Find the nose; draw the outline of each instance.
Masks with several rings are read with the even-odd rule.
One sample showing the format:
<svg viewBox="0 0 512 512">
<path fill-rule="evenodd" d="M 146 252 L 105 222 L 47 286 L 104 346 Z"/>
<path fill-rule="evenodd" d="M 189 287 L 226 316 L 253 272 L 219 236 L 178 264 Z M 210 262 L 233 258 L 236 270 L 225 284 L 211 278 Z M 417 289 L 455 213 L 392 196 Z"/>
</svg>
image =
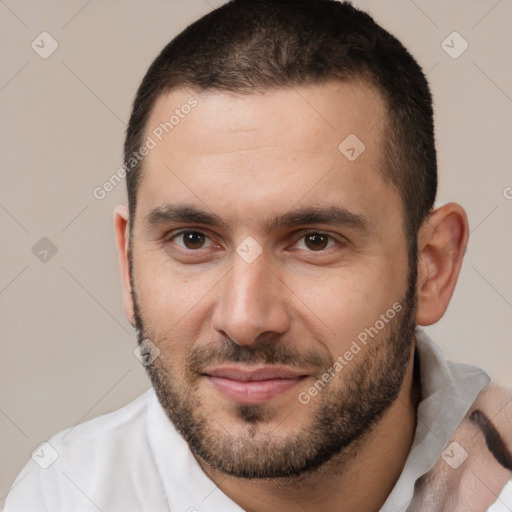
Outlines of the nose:
<svg viewBox="0 0 512 512">
<path fill-rule="evenodd" d="M 233 267 L 219 284 L 218 291 L 218 296 L 212 319 L 213 328 L 217 331 L 240 345 L 250 346 L 258 343 L 261 338 L 266 338 L 271 335 L 277 336 L 287 331 L 290 324 L 290 318 L 287 306 L 290 302 L 287 298 L 287 289 L 275 271 L 270 268 L 264 252 L 255 261 L 248 263 L 236 253 L 233 259 Z"/>
</svg>

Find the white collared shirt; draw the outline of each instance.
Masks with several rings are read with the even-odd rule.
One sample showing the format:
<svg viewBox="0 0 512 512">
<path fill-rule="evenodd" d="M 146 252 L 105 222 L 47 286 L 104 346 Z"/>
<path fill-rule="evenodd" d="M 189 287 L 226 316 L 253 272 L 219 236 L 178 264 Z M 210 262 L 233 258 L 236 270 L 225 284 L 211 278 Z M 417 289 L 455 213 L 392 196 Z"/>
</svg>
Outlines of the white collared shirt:
<svg viewBox="0 0 512 512">
<path fill-rule="evenodd" d="M 4 512 L 99 512 L 164 512 L 243 512 L 243 510 L 221 491 L 202 469 L 183 438 L 179 435 L 161 407 L 152 388 L 125 407 L 58 433 L 36 452 L 17 477 L 6 500 Z M 447 362 L 439 349 L 422 330 L 417 329 L 417 347 L 420 364 L 422 399 L 419 405 L 417 427 L 412 447 L 402 472 L 380 512 L 404 512 L 413 495 L 415 480 L 433 467 L 460 422 L 480 392 L 490 380 L 485 372 L 473 366 Z M 512 482 L 509 482 L 489 512 L 510 512 L 512 508 Z"/>
</svg>

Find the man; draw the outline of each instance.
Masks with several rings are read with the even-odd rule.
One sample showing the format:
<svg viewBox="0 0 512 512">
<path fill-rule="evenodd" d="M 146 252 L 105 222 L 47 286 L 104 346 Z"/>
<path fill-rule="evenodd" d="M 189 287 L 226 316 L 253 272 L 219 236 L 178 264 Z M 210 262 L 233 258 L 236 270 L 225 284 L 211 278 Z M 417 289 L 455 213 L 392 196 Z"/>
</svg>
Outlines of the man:
<svg viewBox="0 0 512 512">
<path fill-rule="evenodd" d="M 6 510 L 241 511 L 365 511 L 512 510 L 512 394 L 489 383 L 489 377 L 478 368 L 446 362 L 435 345 L 418 326 L 432 325 L 444 315 L 456 283 L 468 238 L 468 224 L 463 208 L 452 202 L 433 210 L 437 181 L 431 94 L 420 67 L 396 39 L 351 5 L 334 1 L 234 0 L 191 25 L 168 45 L 150 67 L 137 93 L 126 137 L 125 164 L 129 205 L 116 208 L 114 221 L 123 277 L 126 315 L 137 330 L 141 356 L 154 387 L 122 409 L 56 435 L 48 444 L 60 457 L 45 470 L 29 462 L 7 500 Z"/>
</svg>

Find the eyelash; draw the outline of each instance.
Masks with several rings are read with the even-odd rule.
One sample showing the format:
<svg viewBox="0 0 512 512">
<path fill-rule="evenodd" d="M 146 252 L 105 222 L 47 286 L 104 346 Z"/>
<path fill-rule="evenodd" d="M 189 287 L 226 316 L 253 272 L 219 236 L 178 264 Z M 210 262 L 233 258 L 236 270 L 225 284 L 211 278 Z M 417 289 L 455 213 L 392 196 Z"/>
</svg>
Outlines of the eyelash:
<svg viewBox="0 0 512 512">
<path fill-rule="evenodd" d="M 199 234 L 204 236 L 211 241 L 211 238 L 205 233 L 201 231 L 192 229 L 184 229 L 184 230 L 171 234 L 163 239 L 164 244 L 172 243 L 174 239 L 182 235 L 189 233 L 194 233 Z M 325 232 L 316 230 L 310 230 L 301 233 L 299 240 L 302 240 L 309 235 L 315 234 L 316 235 L 326 236 L 330 241 L 334 241 L 338 245 L 344 245 L 343 241 L 335 238 L 335 237 Z M 202 247 L 199 249 L 189 249 L 185 247 L 177 245 L 181 250 L 186 252 L 197 253 L 201 252 L 201 251 L 206 248 Z M 312 250 L 307 250 L 307 252 L 314 253 L 322 253 L 327 251 L 333 248 L 333 246 L 316 251 Z"/>
</svg>

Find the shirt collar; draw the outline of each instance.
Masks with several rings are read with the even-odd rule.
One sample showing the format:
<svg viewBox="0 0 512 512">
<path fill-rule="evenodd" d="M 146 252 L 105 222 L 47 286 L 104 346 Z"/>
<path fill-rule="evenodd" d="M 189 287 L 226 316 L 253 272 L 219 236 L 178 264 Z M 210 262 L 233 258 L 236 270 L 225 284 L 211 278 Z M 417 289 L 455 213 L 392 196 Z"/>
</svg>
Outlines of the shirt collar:
<svg viewBox="0 0 512 512">
<path fill-rule="evenodd" d="M 416 346 L 420 367 L 421 397 L 417 412 L 417 425 L 415 435 L 411 449 L 401 474 L 388 498 L 381 509 L 381 512 L 397 512 L 404 509 L 412 499 L 416 480 L 431 469 L 439 458 L 451 437 L 480 392 L 488 383 L 490 378 L 484 371 L 477 367 L 459 363 L 448 362 L 438 347 L 421 328 L 416 329 Z"/>
</svg>

